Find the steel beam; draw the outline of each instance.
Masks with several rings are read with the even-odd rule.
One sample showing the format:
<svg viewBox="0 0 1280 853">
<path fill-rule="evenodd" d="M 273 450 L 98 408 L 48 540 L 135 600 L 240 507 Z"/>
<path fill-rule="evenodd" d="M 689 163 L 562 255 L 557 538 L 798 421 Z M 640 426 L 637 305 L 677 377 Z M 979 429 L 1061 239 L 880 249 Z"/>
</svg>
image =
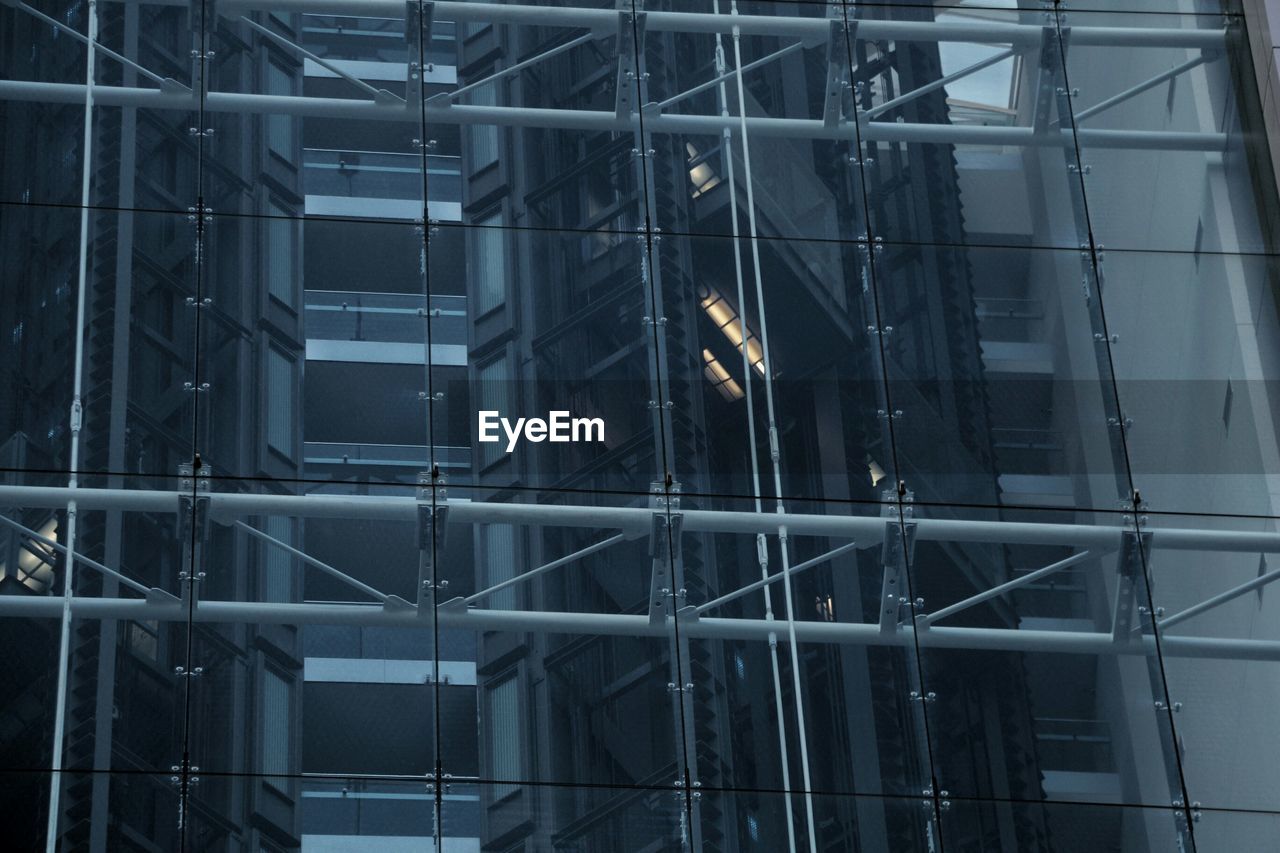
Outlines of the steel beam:
<svg viewBox="0 0 1280 853">
<path fill-rule="evenodd" d="M 799 621 L 795 622 L 796 642 L 859 646 L 910 646 L 918 643 L 921 648 L 1096 655 L 1155 655 L 1154 637 L 1148 634 L 1116 643 L 1109 632 L 942 627 L 882 633 L 877 624 Z M 437 615 L 440 628 L 513 633 L 542 633 L 645 637 L 666 640 L 671 636 L 670 618 L 653 623 L 647 614 L 572 613 L 440 608 Z M 237 602 L 204 599 L 194 608 L 193 617 L 197 623 L 326 624 L 427 628 L 431 623 L 418 617 L 416 608 L 387 608 L 362 604 Z M 1161 650 L 1170 657 L 1268 661 L 1280 662 L 1280 641 L 1180 636 L 1162 636 Z M 81 597 L 69 602 L 75 619 L 186 621 L 188 609 L 179 602 L 154 603 L 139 599 Z M 693 638 L 766 642 L 778 631 L 778 622 L 763 619 L 681 618 L 680 635 Z M 0 618 L 56 618 L 62 613 L 63 597 L 0 596 Z"/>
<path fill-rule="evenodd" d="M 921 621 L 927 626 L 931 626 L 936 622 L 954 614 L 1028 584 L 1097 556 L 1091 552 L 1086 550 L 1044 567 L 981 592 L 926 616 Z"/>
<path fill-rule="evenodd" d="M 991 22 L 887 20 L 859 20 L 851 36 L 864 41 L 964 42 L 1003 45 L 1039 45 L 1043 27 L 1037 24 Z M 647 32 L 729 34 L 736 28 L 742 35 L 795 37 L 819 44 L 828 38 L 828 18 L 796 15 L 723 15 L 695 12 L 647 11 Z M 435 20 L 590 29 L 608 35 L 616 31 L 616 9 L 466 2 L 441 0 L 433 4 Z M 1081 46 L 1212 48 L 1224 45 L 1225 29 L 1072 26 L 1071 44 Z M 218 12 L 226 16 L 252 10 L 269 11 L 282 14 L 314 14 L 401 19 L 405 17 L 405 0 L 220 0 Z M 122 0 L 153 5 L 188 6 L 188 0 Z"/>
<path fill-rule="evenodd" d="M 302 518 L 380 519 L 416 522 L 418 502 L 410 495 L 294 495 L 219 493 L 208 493 L 210 520 L 223 525 L 252 515 L 283 515 Z M 1118 550 L 1129 528 L 1106 525 L 916 518 L 916 540 L 1076 546 L 1101 550 Z M 587 527 L 645 536 L 650 530 L 652 511 L 642 506 L 614 507 L 482 502 L 451 498 L 441 502 L 448 507 L 450 524 L 501 523 L 560 527 Z M 117 510 L 127 512 L 178 513 L 181 492 L 172 491 L 0 485 L 0 506 L 62 509 L 73 495 L 81 511 Z M 1172 528 L 1148 528 L 1153 549 L 1253 553 L 1280 553 L 1280 532 Z M 790 535 L 856 539 L 861 547 L 880 545 L 886 528 L 879 516 L 795 513 L 784 517 Z M 779 519 L 774 513 L 713 510 L 682 510 L 685 533 L 777 534 Z"/>
<path fill-rule="evenodd" d="M 592 131 L 638 131 L 641 122 L 636 114 L 619 117 L 615 112 L 499 106 L 453 105 L 445 98 L 434 98 L 426 103 L 427 124 L 486 125 Z M 323 117 L 367 121 L 419 121 L 420 113 L 402 103 L 378 103 L 371 100 L 218 92 L 209 92 L 203 106 L 206 111 L 241 114 L 284 114 L 299 117 Z M 1072 147 L 1075 141 L 1069 129 L 1040 133 L 1029 127 L 998 127 L 865 121 L 858 126 L 863 141 L 1026 147 Z M 1080 129 L 1076 134 L 1082 147 L 1151 150 L 1225 151 L 1230 137 L 1227 133 L 1126 130 Z M 760 137 L 853 141 L 853 123 L 847 120 L 828 126 L 820 119 L 776 118 L 753 116 L 745 118 L 748 133 Z M 712 136 L 740 132 L 741 117 L 712 115 L 666 115 L 647 104 L 643 123 L 646 132 Z M 97 105 L 195 111 L 199 105 L 195 96 L 137 87 L 94 86 L 94 98 Z M 77 84 L 0 80 L 0 100 L 83 104 L 87 87 Z"/>
</svg>

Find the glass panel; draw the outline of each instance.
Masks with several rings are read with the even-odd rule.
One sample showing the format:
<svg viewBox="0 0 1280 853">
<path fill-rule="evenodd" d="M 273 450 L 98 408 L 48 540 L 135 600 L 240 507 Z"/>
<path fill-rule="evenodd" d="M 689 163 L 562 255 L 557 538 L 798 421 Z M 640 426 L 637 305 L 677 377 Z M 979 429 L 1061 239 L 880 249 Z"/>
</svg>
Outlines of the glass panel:
<svg viewBox="0 0 1280 853">
<path fill-rule="evenodd" d="M 206 204 L 219 214 L 264 214 L 272 208 L 272 194 L 294 216 L 340 216 L 377 220 L 423 220 L 426 154 L 458 156 L 456 148 L 432 147 L 422 139 L 422 45 L 416 13 L 407 23 L 402 10 L 398 17 L 368 19 L 313 13 L 218 15 L 208 40 L 216 49 L 209 65 L 203 109 L 211 134 L 205 137 L 202 195 Z M 427 86 L 454 83 L 454 67 L 449 63 L 424 74 Z"/>
<path fill-rule="evenodd" d="M 1264 847 L 1280 833 L 1280 814 L 1203 810 L 1194 826 L 1197 851 L 1201 853 L 1226 853 L 1251 847 Z"/>
<path fill-rule="evenodd" d="M 178 489 L 191 489 L 191 480 L 82 475 L 72 489 L 66 474 L 10 472 L 0 480 L 0 623 L 15 652 L 7 662 L 1 702 L 12 727 L 0 755 L 6 769 L 52 767 L 51 753 L 61 724 L 61 767 L 73 770 L 113 770 L 163 773 L 182 763 L 185 739 L 184 705 L 189 682 L 185 595 L 192 507 L 179 499 Z M 73 595 L 64 641 L 62 593 L 69 579 Z M 59 682 L 65 679 L 65 706 L 58 712 Z M 69 547 L 77 556 L 72 564 L 64 556 Z"/>
<path fill-rule="evenodd" d="M 179 820 L 183 810 L 180 804 L 180 788 L 168 774 L 120 773 L 96 773 L 28 771 L 0 773 L 0 791 L 13 811 L 7 816 L 4 834 L 7 845 L 17 850 L 76 849 L 130 850 L 144 844 L 159 849 L 180 849 Z M 48 816 L 50 785 L 55 778 L 60 791 L 62 816 L 56 826 L 56 840 L 50 842 L 48 835 Z"/>
<path fill-rule="evenodd" d="M 289 731 L 293 720 L 292 712 L 294 685 L 270 668 L 265 668 L 263 674 L 261 719 L 263 752 L 261 770 L 265 774 L 281 774 L 293 769 L 290 746 L 291 736 Z"/>
<path fill-rule="evenodd" d="M 1122 850 L 1126 853 L 1158 853 L 1169 850 L 1188 849 L 1192 842 L 1185 830 L 1185 812 L 1171 808 L 1147 808 L 1090 803 L 1060 802 L 1013 802 L 952 800 L 941 816 L 942 840 L 948 850 L 978 849 L 995 853 L 1015 853 L 1029 848 L 1054 853 L 1076 853 L 1095 850 Z M 1197 823 L 1195 831 L 1195 848 L 1201 852 L 1200 827 Z"/>
<path fill-rule="evenodd" d="M 488 586 L 493 586 L 504 582 L 515 576 L 515 529 L 509 524 L 489 524 L 483 526 L 483 559 L 487 568 L 483 576 L 483 582 Z M 516 605 L 516 591 L 514 587 L 508 587 L 493 594 L 491 600 L 494 607 L 505 609 L 514 609 Z"/>
<path fill-rule="evenodd" d="M 1143 516 L 1151 536 L 1150 570 L 1166 679 L 1181 747 L 1181 758 L 1190 800 L 1211 808 L 1280 810 L 1280 772 L 1270 750 L 1276 684 L 1280 669 L 1280 650 L 1275 629 L 1280 559 L 1280 535 L 1273 519 L 1150 513 Z"/>
<path fill-rule="evenodd" d="M 291 308 L 296 307 L 296 268 L 298 256 L 298 228 L 294 222 L 286 218 L 290 212 L 273 202 L 268 211 L 272 218 L 265 221 L 268 288 L 269 294 Z"/>
<path fill-rule="evenodd" d="M 1089 9 L 1144 12 L 1175 12 L 1206 14 L 1238 13 L 1242 6 L 1241 0 L 1082 0 L 1067 7 L 1070 11 Z M 872 5 L 914 7 L 921 9 L 927 15 L 931 6 L 937 9 L 995 9 L 1004 10 L 1021 9 L 1027 13 L 1044 12 L 1044 5 L 1038 0 L 880 0 Z"/>
<path fill-rule="evenodd" d="M 497 204 L 508 212 L 507 223 L 530 227 L 592 231 L 606 244 L 618 233 L 629 234 L 644 226 L 645 159 L 639 157 L 640 139 L 634 129 L 642 98 L 637 94 L 636 28 L 629 2 L 618 9 L 583 0 L 550 3 L 515 4 L 517 11 L 493 9 L 506 3 L 467 3 L 437 10 L 435 18 L 455 18 L 454 78 L 424 87 L 427 136 L 436 143 L 431 153 L 458 157 L 459 189 L 450 210 L 435 202 L 446 193 L 436 174 L 429 173 L 433 219 L 475 224 L 488 220 Z M 543 110 L 572 110 L 573 119 L 565 121 L 546 114 Z"/>
<path fill-rule="evenodd" d="M 898 509 L 890 491 L 889 504 L 824 503 L 790 500 L 776 510 L 771 500 L 763 511 L 752 499 L 680 495 L 678 507 L 685 533 L 680 542 L 684 595 L 692 612 L 680 625 L 681 638 L 688 648 L 695 753 L 691 753 L 690 773 L 706 787 L 796 792 L 791 807 L 806 818 L 817 797 L 811 792 L 914 796 L 928 786 L 930 775 L 919 692 L 908 581 L 904 568 Z"/>
<path fill-rule="evenodd" d="M 484 782 L 463 784 L 454 783 L 445 787 L 441 812 L 441 852 L 483 849 L 531 849 L 558 851 L 588 850 L 601 853 L 621 853 L 640 850 L 667 853 L 696 849 L 697 833 L 690 834 L 683 791 L 666 788 L 614 788 L 573 786 L 497 785 Z"/>
<path fill-rule="evenodd" d="M 907 527 L 915 526 L 910 585 L 915 602 L 924 698 L 939 796 L 1027 801 L 1084 800 L 1099 803 L 1166 805 L 1182 799 L 1178 757 L 1150 620 L 1150 603 L 1140 545 L 1131 516 L 1080 511 L 986 510 L 916 505 Z"/>
<path fill-rule="evenodd" d="M 502 305 L 506 298 L 507 283 L 504 246 L 506 238 L 501 228 L 502 220 L 500 215 L 494 215 L 477 222 L 478 227 L 466 231 L 469 248 L 470 268 L 474 271 L 476 300 L 474 315 L 480 316 Z"/>
<path fill-rule="evenodd" d="M 865 239 L 865 210 L 856 156 L 853 100 L 850 87 L 850 52 L 842 4 L 787 2 L 743 2 L 734 6 L 713 0 L 673 0 L 672 12 L 722 17 L 718 25 L 704 24 L 695 32 L 671 32 L 660 26 L 647 27 L 641 97 L 646 104 L 641 120 L 653 155 L 648 159 L 651 218 L 665 232 L 756 236 L 772 238 Z M 733 35 L 735 25 L 742 31 L 741 39 Z"/>
<path fill-rule="evenodd" d="M 657 405 L 653 315 L 643 242 L 634 235 L 519 229 L 463 228 L 441 225 L 433 231 L 429 248 L 430 296 L 442 309 L 431 313 L 431 383 L 435 461 L 450 482 L 505 486 L 612 489 L 643 494 L 664 476 L 660 458 L 663 438 Z M 503 294 L 503 302 L 485 311 L 493 296 Z M 493 283 L 498 274 L 507 277 L 499 290 Z"/>
<path fill-rule="evenodd" d="M 1082 161 L 1089 173 L 1084 180 L 1094 240 L 1108 247 L 1188 252 L 1215 251 L 1265 251 L 1271 243 L 1262 227 L 1254 187 L 1269 180 L 1250 163 L 1267 161 L 1256 88 L 1239 20 L 1210 16 L 1183 16 L 1072 12 L 1073 38 L 1066 58 Z M 1110 32 L 1105 43 L 1078 34 L 1088 32 Z M 1134 205 L 1133 198 L 1143 198 L 1147 203 Z"/>
<path fill-rule="evenodd" d="M 69 470 L 71 466 L 71 411 L 76 392 L 76 331 L 82 279 L 80 275 L 82 226 L 88 230 L 85 244 L 83 372 L 79 373 L 82 441 L 76 465 L 80 470 L 172 475 L 191 458 L 195 378 L 196 283 L 193 225 L 178 214 L 88 210 L 83 218 L 77 209 L 8 204 L 0 209 L 0 246 L 6 265 L 0 288 L 0 445 L 4 467 L 31 470 Z"/>
<path fill-rule="evenodd" d="M 1127 426 L 1126 441 L 1135 485 L 1145 502 L 1158 510 L 1277 515 L 1275 475 L 1280 457 L 1274 416 L 1280 324 L 1273 288 L 1277 273 L 1276 258 L 1266 256 L 1108 251 L 1101 267 L 1104 274 L 1103 300 L 1109 332 L 1115 336 L 1111 351 Z"/>
<path fill-rule="evenodd" d="M 666 235 L 651 248 L 650 267 L 661 272 L 659 315 L 663 355 L 664 426 L 674 457 L 674 478 L 686 492 L 873 501 L 896 483 L 878 338 L 868 332 L 875 324 L 876 311 L 866 244 L 789 240 L 735 241 L 729 238 Z"/>
<path fill-rule="evenodd" d="M 268 346 L 267 354 L 265 397 L 268 446 L 288 458 L 294 455 L 294 436 L 296 420 L 296 408 L 294 398 L 296 384 L 294 362 L 276 348 Z"/>
<path fill-rule="evenodd" d="M 858 116 L 871 234 L 888 242 L 1059 247 L 1077 247 L 1087 239 L 1074 139 L 1064 121 L 1066 95 L 1059 35 L 1044 14 L 974 7 L 939 9 L 865 5 L 853 42 Z"/>
<path fill-rule="evenodd" d="M 522 727 L 518 677 L 511 676 L 488 687 L 486 691 L 486 715 L 489 725 L 491 766 L 486 768 L 483 775 L 492 779 L 524 779 L 523 758 L 526 749 L 520 734 Z M 495 800 L 499 800 L 512 793 L 517 786 L 513 784 L 508 786 L 494 785 L 492 793 Z"/>
<path fill-rule="evenodd" d="M 4 129 L 0 200 L 185 211 L 196 203 L 198 152 L 204 137 L 198 135 L 199 97 L 194 92 L 192 51 L 199 48 L 198 26 L 193 29 L 187 4 L 150 3 L 89 5 L 34 0 L 30 3 L 6 5 L 0 12 L 0 32 L 5 33 L 6 47 L 0 59 L 0 124 Z M 89 159 L 92 180 L 85 185 L 86 58 L 89 50 L 84 41 L 91 28 L 96 34 Z"/>
<path fill-rule="evenodd" d="M 425 776 L 455 752 L 466 752 L 467 733 L 445 740 L 437 758 L 434 703 L 469 702 L 474 721 L 475 664 L 466 658 L 436 661 L 431 585 L 435 581 L 430 523 L 431 494 L 408 487 L 345 483 L 216 480 L 209 501 L 214 522 L 207 531 L 201 601 L 193 638 L 192 660 L 203 669 L 191 697 L 192 762 L 206 773 L 339 774 Z M 266 559 L 267 548 L 291 556 L 289 584 L 272 580 L 282 566 Z M 277 518 L 296 533 L 281 542 L 270 536 Z M 290 593 L 286 601 L 267 600 L 258 590 Z M 285 792 L 296 798 L 296 785 Z"/>
<path fill-rule="evenodd" d="M 429 853 L 438 849 L 432 837 L 435 820 L 435 795 L 428 781 L 332 776 L 276 777 L 201 775 L 196 789 L 202 810 L 189 816 L 185 850 L 214 853 L 230 845 L 259 844 L 246 849 L 282 853 L 286 851 L 361 853 Z M 252 812 L 253 823 L 222 819 L 222 815 L 235 815 Z"/>
<path fill-rule="evenodd" d="M 704 789 L 694 795 L 704 843 L 718 843 L 732 850 L 809 850 L 811 837 L 819 850 L 929 851 L 929 839 L 934 837 L 932 801 L 928 799 L 837 795 L 822 793 L 806 798 L 799 795 L 773 791 Z"/>
<path fill-rule="evenodd" d="M 200 453 L 215 475 L 415 482 L 416 473 L 430 468 L 427 386 L 426 311 L 455 311 L 454 300 L 426 300 L 423 270 L 424 250 L 421 228 L 412 225 L 309 218 L 305 221 L 213 215 L 205 231 L 210 254 L 202 269 L 202 287 L 209 306 L 201 312 L 201 380 L 210 386 L 201 398 Z M 283 269 L 293 276 L 285 287 L 303 299 L 294 305 L 277 298 Z M 281 224 L 297 233 L 296 240 L 271 240 Z M 445 339 L 458 324 L 457 317 L 440 317 Z M 445 343 L 442 350 L 450 353 L 459 345 Z"/>
<path fill-rule="evenodd" d="M 919 501 L 995 506 L 1042 506 L 1114 508 L 1131 494 L 1107 343 L 1089 253 L 1032 249 L 888 245 L 874 255 L 895 441 L 901 478 Z"/>
<path fill-rule="evenodd" d="M 440 545 L 438 566 L 448 591 L 439 609 L 441 669 L 453 665 L 450 686 L 440 688 L 440 708 L 443 772 L 458 780 L 478 776 L 493 783 L 488 794 L 499 801 L 521 797 L 519 782 L 626 787 L 666 785 L 683 778 L 685 748 L 682 741 L 682 671 L 675 659 L 677 645 L 671 600 L 673 571 L 667 542 L 666 507 L 656 498 L 598 493 L 503 492 L 450 485 L 437 502 L 448 518 L 448 536 Z M 483 545 L 495 523 L 510 527 L 513 540 L 511 578 L 491 584 Z"/>
</svg>

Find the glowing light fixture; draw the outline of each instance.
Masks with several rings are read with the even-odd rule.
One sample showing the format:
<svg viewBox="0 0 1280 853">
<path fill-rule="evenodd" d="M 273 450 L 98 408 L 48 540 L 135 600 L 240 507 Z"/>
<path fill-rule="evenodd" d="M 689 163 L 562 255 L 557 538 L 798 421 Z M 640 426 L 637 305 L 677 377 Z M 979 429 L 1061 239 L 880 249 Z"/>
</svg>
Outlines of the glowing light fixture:
<svg viewBox="0 0 1280 853">
<path fill-rule="evenodd" d="M 735 401 L 743 397 L 744 393 L 741 387 L 733 378 L 728 371 L 709 350 L 704 349 L 702 353 L 704 361 L 704 373 L 706 377 L 720 392 L 726 401 Z"/>
<path fill-rule="evenodd" d="M 744 327 L 737 311 L 727 300 L 712 289 L 701 300 L 702 307 L 712 321 L 739 351 L 743 350 L 744 344 L 748 360 L 752 367 L 760 376 L 764 377 L 763 351 L 758 339 L 748 329 L 744 337 Z"/>
</svg>

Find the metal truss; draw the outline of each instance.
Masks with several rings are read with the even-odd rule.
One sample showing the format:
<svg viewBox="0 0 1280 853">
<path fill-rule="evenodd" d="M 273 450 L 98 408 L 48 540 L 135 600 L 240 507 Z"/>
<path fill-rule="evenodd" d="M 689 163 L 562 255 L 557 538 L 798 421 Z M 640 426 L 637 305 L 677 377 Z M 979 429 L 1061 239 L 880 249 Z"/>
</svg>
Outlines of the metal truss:
<svg viewBox="0 0 1280 853">
<path fill-rule="evenodd" d="M 419 4 L 391 0 L 232 0 L 218 4 L 217 14 L 234 19 L 249 11 L 431 19 L 588 30 L 575 38 L 497 73 L 505 76 L 582 43 L 635 33 L 741 34 L 793 38 L 798 42 L 765 59 L 776 59 L 800 47 L 816 47 L 846 38 L 876 42 L 967 42 L 1007 46 L 1010 54 L 1039 50 L 1049 32 L 1056 38 L 1055 26 L 993 22 L 851 20 L 847 23 L 823 17 L 740 15 L 554 7 L 499 3 L 439 2 L 421 4 L 422 16 L 413 14 Z M 666 112 L 695 90 L 658 103 L 633 104 L 623 97 L 615 111 L 456 104 L 460 91 L 430 97 L 424 105 L 427 124 L 499 126 L 622 132 L 644 130 L 650 133 L 720 136 L 723 132 L 801 139 L 877 142 L 1072 148 L 1076 142 L 1089 147 L 1154 150 L 1223 151 L 1230 140 L 1227 133 L 1126 130 L 1059 127 L 988 127 L 873 120 L 897 104 L 883 104 L 854 120 L 836 110 L 812 119 Z M 84 104 L 91 88 L 93 102 L 100 106 L 337 118 L 361 121 L 421 122 L 424 108 L 416 98 L 403 98 L 334 70 L 370 97 L 361 99 L 209 91 L 201 95 L 171 80 L 160 80 L 157 88 L 0 80 L 0 100 Z M 1225 47 L 1226 29 L 1085 27 L 1069 29 L 1070 45 L 1127 48 L 1180 48 L 1202 52 L 1158 77 L 1087 110 L 1088 116 L 1219 56 Z M 250 22 L 254 29 L 306 56 L 306 50 Z M 897 98 L 901 103 L 951 80 L 941 80 Z M 155 5 L 187 6 L 182 0 L 163 0 Z M 952 75 L 952 80 L 981 69 L 977 66 Z"/>
<path fill-rule="evenodd" d="M 783 574 L 700 606 L 687 603 L 653 614 L 543 612 L 485 609 L 472 606 L 496 589 L 447 600 L 420 599 L 416 604 L 378 591 L 292 548 L 291 552 L 357 588 L 380 603 L 275 603 L 198 599 L 192 605 L 156 589 L 143 597 L 0 596 L 0 617 L 57 618 L 67 605 L 76 618 L 271 624 L 329 624 L 428 627 L 433 609 L 441 627 L 483 631 L 670 637 L 674 621 L 682 637 L 767 642 L 780 630 L 777 620 L 710 617 L 704 611 L 783 578 Z M 1156 651 L 1151 622 L 1130 626 L 1127 614 L 1118 613 L 1110 630 L 1030 630 L 941 626 L 938 622 L 955 613 L 1087 559 L 1083 552 L 931 614 L 919 614 L 912 620 L 867 623 L 794 621 L 795 642 L 807 643 L 1080 654 L 1153 656 Z M 446 499 L 434 508 L 438 525 L 501 523 L 530 526 L 596 528 L 609 534 L 596 544 L 525 573 L 506 584 L 523 582 L 621 541 L 653 535 L 654 508 L 505 504 Z M 416 522 L 432 502 L 411 496 L 261 495 L 212 493 L 199 495 L 211 522 L 250 530 L 257 538 L 267 538 L 243 519 L 270 514 L 317 519 L 377 519 Z M 682 532 L 776 535 L 783 526 L 789 536 L 817 536 L 851 540 L 848 544 L 793 568 L 792 574 L 852 549 L 881 548 L 898 525 L 879 516 L 789 514 L 704 510 L 678 510 Z M 1120 526 L 915 518 L 908 521 L 915 541 L 1053 545 L 1085 548 L 1095 554 L 1131 549 L 1139 532 Z M 83 488 L 0 486 L 0 507 L 57 509 L 74 500 L 80 511 L 107 510 L 181 515 L 194 509 L 190 494 L 181 492 Z M 1187 528 L 1144 529 L 1140 534 L 1150 550 L 1280 553 L 1280 534 Z M 1181 636 L 1160 636 L 1161 652 L 1170 657 L 1280 661 L 1280 641 Z M 1280 578 L 1276 570 L 1155 623 L 1163 629 Z"/>
</svg>

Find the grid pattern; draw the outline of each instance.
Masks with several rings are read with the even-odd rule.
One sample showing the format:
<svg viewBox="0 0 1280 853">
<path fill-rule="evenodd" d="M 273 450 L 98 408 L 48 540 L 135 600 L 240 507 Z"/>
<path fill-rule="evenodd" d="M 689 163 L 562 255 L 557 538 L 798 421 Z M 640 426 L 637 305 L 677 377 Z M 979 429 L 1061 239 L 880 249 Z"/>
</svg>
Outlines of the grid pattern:
<svg viewBox="0 0 1280 853">
<path fill-rule="evenodd" d="M 5 666 L 3 778 L 28 819 L 22 842 L 58 850 L 1261 850 L 1280 822 L 1273 753 L 1275 500 L 1273 200 L 1241 17 L 1218 4 L 1147 0 L 1105 4 L 707 2 L 350 4 L 339 9 L 277 0 L 244 4 L 48 3 L 2 9 L 0 251 L 14 260 L 0 285 L 5 337 L 0 614 L 15 654 Z M 477 443 L 478 408 L 529 418 L 560 409 L 605 421 L 603 443 Z"/>
</svg>

